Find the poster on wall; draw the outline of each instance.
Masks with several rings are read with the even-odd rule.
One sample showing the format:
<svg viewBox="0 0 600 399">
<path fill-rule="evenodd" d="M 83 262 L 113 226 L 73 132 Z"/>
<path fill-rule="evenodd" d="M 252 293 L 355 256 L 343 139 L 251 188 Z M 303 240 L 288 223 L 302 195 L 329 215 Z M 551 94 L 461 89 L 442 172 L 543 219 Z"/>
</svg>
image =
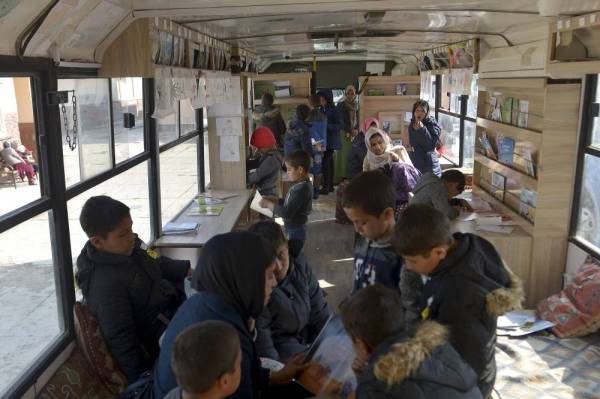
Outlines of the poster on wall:
<svg viewBox="0 0 600 399">
<path fill-rule="evenodd" d="M 239 136 L 219 136 L 220 148 L 220 161 L 225 162 L 240 162 Z"/>
<path fill-rule="evenodd" d="M 242 122 L 241 117 L 216 117 L 217 136 L 242 136 Z"/>
</svg>

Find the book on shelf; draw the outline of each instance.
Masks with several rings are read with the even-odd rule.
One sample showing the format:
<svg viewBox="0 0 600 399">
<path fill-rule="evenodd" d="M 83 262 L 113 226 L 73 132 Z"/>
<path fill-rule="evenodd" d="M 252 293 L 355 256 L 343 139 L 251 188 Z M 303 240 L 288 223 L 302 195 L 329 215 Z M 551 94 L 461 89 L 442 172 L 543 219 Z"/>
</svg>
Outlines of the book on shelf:
<svg viewBox="0 0 600 399">
<path fill-rule="evenodd" d="M 531 149 L 527 148 L 523 148 L 525 149 L 522 149 L 522 156 L 524 161 L 526 165 L 527 173 L 531 176 L 535 178 L 536 176 L 534 163 Z"/>
<path fill-rule="evenodd" d="M 163 235 L 180 235 L 194 233 L 198 232 L 199 224 L 194 222 L 184 222 L 180 223 L 170 222 L 164 226 L 163 231 Z"/>
<path fill-rule="evenodd" d="M 479 137 L 479 140 L 483 154 L 492 159 L 497 160 L 497 156 L 492 145 L 491 144 L 489 139 L 487 135 L 487 132 L 483 131 L 481 137 Z"/>
<path fill-rule="evenodd" d="M 372 88 L 367 90 L 367 96 L 384 96 L 385 94 L 383 89 L 376 88 Z"/>
<path fill-rule="evenodd" d="M 406 95 L 407 93 L 408 85 L 404 83 L 399 83 L 401 84 L 396 84 L 395 88 L 396 94 L 397 95 Z"/>
<path fill-rule="evenodd" d="M 224 205 L 199 205 L 190 209 L 187 214 L 189 216 L 220 216 L 224 208 Z"/>
<path fill-rule="evenodd" d="M 529 101 L 525 100 L 520 100 L 519 103 L 518 117 L 517 122 L 517 126 L 524 128 L 528 128 L 528 119 Z"/>
<path fill-rule="evenodd" d="M 274 97 L 277 98 L 289 98 L 291 95 L 291 86 L 289 81 L 275 81 L 274 84 Z"/>
<path fill-rule="evenodd" d="M 515 140 L 511 138 L 506 137 L 502 137 L 499 142 L 498 149 L 498 161 L 505 164 L 509 165 L 513 164 L 515 144 Z"/>
<path fill-rule="evenodd" d="M 490 191 L 493 196 L 501 201 L 504 201 L 504 197 L 506 188 L 506 176 L 496 172 L 492 172 L 491 176 L 491 180 Z"/>
<path fill-rule="evenodd" d="M 514 99 L 511 97 L 506 97 L 503 101 L 501 105 L 501 121 L 504 123 L 510 124 L 512 121 L 513 103 Z"/>
</svg>

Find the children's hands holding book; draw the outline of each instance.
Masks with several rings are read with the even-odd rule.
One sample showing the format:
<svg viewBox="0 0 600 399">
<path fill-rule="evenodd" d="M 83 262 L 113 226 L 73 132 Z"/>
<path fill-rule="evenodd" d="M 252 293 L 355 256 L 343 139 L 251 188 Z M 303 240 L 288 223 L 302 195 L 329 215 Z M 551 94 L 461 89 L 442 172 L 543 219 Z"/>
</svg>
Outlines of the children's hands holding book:
<svg viewBox="0 0 600 399">
<path fill-rule="evenodd" d="M 287 361 L 282 369 L 278 371 L 271 372 L 269 380 L 270 384 L 285 384 L 291 382 L 296 376 L 310 365 L 310 363 L 304 363 L 305 353 L 300 353 L 295 355 Z"/>
<path fill-rule="evenodd" d="M 261 207 L 266 208 L 273 210 L 275 205 L 278 201 L 278 197 L 274 196 L 265 196 L 260 200 L 259 204 Z"/>
</svg>

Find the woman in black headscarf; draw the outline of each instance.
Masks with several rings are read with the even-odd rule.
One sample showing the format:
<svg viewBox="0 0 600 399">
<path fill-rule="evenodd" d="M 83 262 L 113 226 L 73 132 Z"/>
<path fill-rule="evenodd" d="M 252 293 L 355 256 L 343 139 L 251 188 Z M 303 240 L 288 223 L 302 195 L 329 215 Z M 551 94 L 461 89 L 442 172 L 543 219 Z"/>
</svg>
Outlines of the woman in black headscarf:
<svg viewBox="0 0 600 399">
<path fill-rule="evenodd" d="M 245 232 L 237 232 L 215 236 L 203 247 L 199 261 L 192 277 L 192 285 L 198 292 L 183 303 L 169 324 L 162 341 L 160 355 L 154 370 L 154 397 L 160 399 L 177 385 L 170 364 L 172 346 L 178 334 L 188 326 L 207 320 L 221 320 L 229 323 L 238 330 L 242 352 L 242 369 L 240 387 L 230 398 L 254 399 L 270 384 L 288 383 L 301 367 L 297 359 L 290 362 L 281 371 L 269 373 L 269 370 L 261 368 L 253 338 L 254 332 L 254 321 L 261 313 L 276 283 L 274 272 L 276 264 L 276 249 L 256 234 Z"/>
</svg>

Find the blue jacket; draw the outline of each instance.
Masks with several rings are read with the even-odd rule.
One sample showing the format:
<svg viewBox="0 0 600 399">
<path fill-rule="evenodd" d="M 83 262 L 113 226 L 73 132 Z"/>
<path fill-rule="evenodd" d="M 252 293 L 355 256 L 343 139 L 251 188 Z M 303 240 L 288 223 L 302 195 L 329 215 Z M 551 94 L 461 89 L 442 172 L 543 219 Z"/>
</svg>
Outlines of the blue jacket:
<svg viewBox="0 0 600 399">
<path fill-rule="evenodd" d="M 234 307 L 215 294 L 204 291 L 195 294 L 186 300 L 181 306 L 171 321 L 166 331 L 162 342 L 160 355 L 154 370 L 154 394 L 156 399 L 161 399 L 171 390 L 177 386 L 170 364 L 172 346 L 178 334 L 189 326 L 207 320 L 219 320 L 227 322 L 233 326 L 238 332 L 240 339 L 242 353 L 241 380 L 239 388 L 230 398 L 245 399 L 258 399 L 261 391 L 268 385 L 269 371 L 260 367 L 260 363 L 253 339 L 248 330 L 245 322 Z"/>
<path fill-rule="evenodd" d="M 313 151 L 308 124 L 296 118 L 289 122 L 289 126 L 285 134 L 284 149 L 284 154 L 286 156 L 295 151 L 300 150 L 306 151 L 309 155 L 313 156 Z"/>
<path fill-rule="evenodd" d="M 440 178 L 441 174 L 441 169 L 436 151 L 436 147 L 438 147 L 440 142 L 441 128 L 437 121 L 432 116 L 428 116 L 423 122 L 423 127 L 419 129 L 414 129 L 412 122 L 409 126 L 409 136 L 410 144 L 414 150 L 410 152 L 410 157 L 413 164 L 422 174 L 431 172 Z"/>
<path fill-rule="evenodd" d="M 323 150 L 326 149 L 327 143 L 327 116 L 319 109 L 314 109 L 310 111 L 308 120 L 307 120 L 309 127 L 310 138 L 317 142 L 321 141 Z"/>
<path fill-rule="evenodd" d="M 324 97 L 327 101 L 327 105 L 322 110 L 325 114 L 327 118 L 327 150 L 337 150 L 341 149 L 341 140 L 339 135 L 342 123 L 338 110 L 333 101 L 333 94 L 331 89 L 326 89 L 319 92 L 318 95 Z"/>
</svg>

